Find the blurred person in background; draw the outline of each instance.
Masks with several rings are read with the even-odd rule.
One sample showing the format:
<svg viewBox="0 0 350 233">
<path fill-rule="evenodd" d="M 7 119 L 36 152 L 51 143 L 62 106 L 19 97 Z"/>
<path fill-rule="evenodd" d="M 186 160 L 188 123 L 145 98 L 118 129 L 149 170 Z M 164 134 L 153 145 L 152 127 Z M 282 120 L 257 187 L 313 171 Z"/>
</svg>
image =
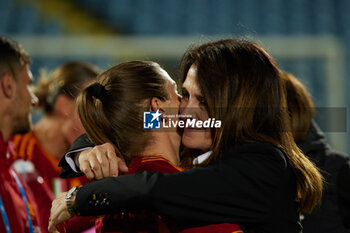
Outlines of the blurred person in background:
<svg viewBox="0 0 350 233">
<path fill-rule="evenodd" d="M 315 110 L 313 102 L 307 88 L 295 77 L 291 74 L 284 72 L 281 76 L 285 83 L 288 109 L 290 114 L 292 130 L 293 136 L 298 146 L 303 152 L 320 170 L 325 180 L 324 190 L 321 202 L 314 210 L 311 214 L 304 214 L 304 219 L 302 220 L 303 230 L 304 233 L 345 233 L 350 231 L 344 227 L 340 213 L 340 208 L 345 204 L 340 202 L 338 206 L 338 194 L 337 179 L 339 179 L 339 172 L 344 165 L 349 161 L 349 157 L 345 154 L 338 152 L 332 150 L 323 133 L 314 120 L 315 114 Z M 348 190 L 347 194 L 350 198 L 350 193 Z"/>
<path fill-rule="evenodd" d="M 343 222 L 344 226 L 348 229 L 348 232 L 350 232 L 350 161 L 347 161 L 342 167 L 339 172 L 338 177 L 337 183 L 338 193 L 338 203 L 341 217 L 342 217 Z"/>
<path fill-rule="evenodd" d="M 181 64 L 182 99 L 179 113 L 188 115 L 197 120 L 212 118 L 221 120 L 222 125 L 220 129 L 209 129 L 185 128 L 182 137 L 182 142 L 187 148 L 200 150 L 203 154 L 197 161 L 197 167 L 179 173 L 165 174 L 146 172 L 107 178 L 84 185 L 58 197 L 53 203 L 49 227 L 51 232 L 56 232 L 56 226 L 73 216 L 74 212 L 83 215 L 94 215 L 116 213 L 123 211 L 148 209 L 173 220 L 180 229 L 220 223 L 235 223 L 240 225 L 244 232 L 298 233 L 302 231 L 298 214 L 311 212 L 321 196 L 322 188 L 322 178 L 316 167 L 303 155 L 294 142 L 290 129 L 284 89 L 279 70 L 271 56 L 257 44 L 244 40 L 226 39 L 191 47 L 184 54 Z M 86 153 L 82 152 L 74 158 L 82 166 L 103 155 L 103 150 L 93 149 Z M 112 171 L 108 163 L 103 162 L 100 167 L 83 168 L 84 173 L 92 173 L 100 177 L 101 170 L 105 169 L 109 175 L 116 175 L 117 171 Z M 111 156 L 116 156 L 114 151 L 105 148 L 106 161 Z M 92 198 L 100 193 L 107 194 L 96 201 Z M 64 160 L 66 169 L 73 171 Z M 109 146 L 103 143 L 99 148 Z M 66 205 L 66 197 L 71 205 Z"/>
<path fill-rule="evenodd" d="M 32 191 L 40 208 L 40 218 L 46 233 L 48 224 L 51 203 L 55 196 L 70 189 L 72 187 L 88 182 L 87 178 L 83 177 L 68 179 L 63 179 L 59 178 L 60 169 L 58 166 L 59 161 L 76 137 L 85 132 L 79 119 L 76 108 L 76 98 L 82 89 L 95 79 L 99 72 L 97 68 L 89 63 L 81 62 L 69 62 L 59 67 L 48 75 L 44 71 L 40 78 L 39 82 L 35 88 L 34 92 L 39 99 L 39 103 L 38 107 L 43 110 L 44 114 L 41 120 L 33 126 L 33 130 L 25 134 L 20 134 L 16 135 L 11 139 L 17 149 L 12 154 L 12 159 L 15 160 L 14 167 L 22 176 Z M 67 226 L 68 232 L 80 232 L 94 224 L 88 219 L 73 219 Z"/>
<path fill-rule="evenodd" d="M 30 59 L 28 55 L 18 43 L 6 37 L 1 36 L 0 39 L 0 132 L 0 214 L 1 218 L 0 223 L 0 232 L 6 233 L 15 232 L 28 233 L 40 232 L 40 221 L 38 217 L 38 210 L 34 199 L 29 189 L 21 178 L 10 166 L 12 161 L 9 154 L 14 148 L 13 143 L 9 142 L 10 135 L 26 133 L 30 131 L 32 126 L 30 109 L 37 104 L 38 100 L 32 91 L 30 85 L 32 84 L 33 78 L 29 67 L 30 63 Z"/>
</svg>

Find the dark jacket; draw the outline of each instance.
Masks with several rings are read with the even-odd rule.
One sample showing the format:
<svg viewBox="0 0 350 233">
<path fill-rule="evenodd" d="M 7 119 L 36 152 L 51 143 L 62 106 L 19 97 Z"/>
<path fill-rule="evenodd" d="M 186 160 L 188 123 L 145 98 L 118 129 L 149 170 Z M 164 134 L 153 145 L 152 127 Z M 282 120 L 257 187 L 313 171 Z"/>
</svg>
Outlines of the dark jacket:
<svg viewBox="0 0 350 233">
<path fill-rule="evenodd" d="M 93 147 L 95 146 L 89 139 L 87 135 L 88 134 L 83 134 L 77 138 L 73 143 L 70 148 L 67 152 L 66 154 L 68 154 L 74 151 L 85 148 L 89 147 Z M 60 176 L 60 177 L 65 178 L 71 178 L 78 177 L 84 175 L 82 172 L 78 173 L 74 172 L 69 165 L 66 160 L 64 156 L 60 161 L 58 166 L 61 167 Z"/>
<path fill-rule="evenodd" d="M 338 193 L 338 201 L 340 214 L 343 220 L 344 226 L 348 228 L 348 232 L 350 232 L 350 180 L 350 161 L 347 162 L 347 163 L 343 165 L 339 172 L 337 181 Z"/>
<path fill-rule="evenodd" d="M 153 211 L 178 223 L 179 228 L 186 228 L 219 223 L 236 223 L 242 225 L 246 232 L 294 233 L 301 232 L 296 200 L 296 181 L 295 176 L 284 154 L 276 147 L 268 143 L 253 143 L 236 145 L 222 155 L 221 159 L 207 166 L 190 169 L 180 173 L 163 175 L 159 173 L 145 172 L 100 180 L 84 185 L 77 193 L 75 208 L 82 215 L 91 215 L 110 214 L 122 211 L 126 212 L 147 209 Z M 102 198 L 94 200 L 96 196 Z"/>
<path fill-rule="evenodd" d="M 314 162 L 317 167 L 321 169 L 321 172 L 325 180 L 325 186 L 322 200 L 320 205 L 316 206 L 311 215 L 305 215 L 302 224 L 304 229 L 303 233 L 341 233 L 350 232 L 350 229 L 346 229 L 344 228 L 339 210 L 337 199 L 337 187 L 336 185 L 338 176 L 340 169 L 350 158 L 344 154 L 333 151 L 328 144 L 323 134 L 317 125 L 313 122 L 311 127 L 305 140 L 297 143 L 299 147 L 310 160 Z"/>
</svg>

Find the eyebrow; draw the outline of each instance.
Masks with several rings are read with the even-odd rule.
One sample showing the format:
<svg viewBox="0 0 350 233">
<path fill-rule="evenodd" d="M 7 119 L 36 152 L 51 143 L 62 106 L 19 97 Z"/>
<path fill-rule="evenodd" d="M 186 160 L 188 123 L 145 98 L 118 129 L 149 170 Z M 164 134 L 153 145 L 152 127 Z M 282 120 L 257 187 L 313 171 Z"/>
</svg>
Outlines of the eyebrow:
<svg viewBox="0 0 350 233">
<path fill-rule="evenodd" d="M 194 97 L 198 100 L 203 101 L 201 100 L 205 100 L 204 96 L 200 94 L 195 94 Z M 182 95 L 183 93 L 184 92 L 189 93 L 187 89 L 184 87 L 182 87 L 181 91 L 182 89 Z"/>
<path fill-rule="evenodd" d="M 198 100 L 201 99 L 206 99 L 201 95 L 195 95 L 195 96 Z"/>
</svg>

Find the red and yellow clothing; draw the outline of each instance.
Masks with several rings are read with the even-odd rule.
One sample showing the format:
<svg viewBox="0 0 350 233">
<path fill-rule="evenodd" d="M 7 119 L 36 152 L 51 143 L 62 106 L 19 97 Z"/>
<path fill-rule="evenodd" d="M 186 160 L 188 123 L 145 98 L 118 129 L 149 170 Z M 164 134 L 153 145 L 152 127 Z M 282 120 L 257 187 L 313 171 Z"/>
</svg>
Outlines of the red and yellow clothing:
<svg viewBox="0 0 350 233">
<path fill-rule="evenodd" d="M 68 179 L 63 179 L 59 177 L 60 168 L 58 166 L 59 160 L 48 153 L 43 147 L 33 132 L 22 135 L 16 135 L 10 139 L 15 146 L 16 150 L 11 154 L 11 160 L 23 159 L 24 160 L 30 161 L 34 164 L 35 171 L 39 176 L 43 178 L 43 184 L 37 183 L 37 178 L 33 176 L 32 179 L 26 179 L 27 184 L 34 195 L 36 203 L 40 207 L 39 210 L 40 220 L 43 225 L 43 232 L 47 232 L 48 222 L 50 214 L 51 204 L 54 199 L 54 196 L 62 192 L 68 191 L 72 187 L 79 186 L 88 182 L 88 179 L 84 176 Z M 66 224 L 67 232 L 80 232 L 87 229 L 93 225 L 93 221 L 87 218 L 75 217 Z"/>
<path fill-rule="evenodd" d="M 45 184 L 53 190 L 56 195 L 62 192 L 66 191 L 75 186 L 79 186 L 90 181 L 84 176 L 79 177 L 70 179 L 65 179 L 59 178 L 60 169 L 58 166 L 59 160 L 48 153 L 43 147 L 33 132 L 28 133 L 23 135 L 15 135 L 12 140 L 14 144 L 17 149 L 16 150 L 11 157 L 13 160 L 20 159 L 32 161 L 34 165 L 36 170 L 43 179 Z"/>
<path fill-rule="evenodd" d="M 183 168 L 176 166 L 168 160 L 163 157 L 159 156 L 139 156 L 141 157 L 136 157 L 132 159 L 129 166 L 129 171 L 125 174 L 133 174 L 139 172 L 146 171 L 155 172 L 159 172 L 163 174 L 167 173 L 171 173 L 180 172 L 184 170 Z"/>
<path fill-rule="evenodd" d="M 145 233 L 150 232 L 169 233 L 170 231 L 168 227 L 160 217 L 143 211 L 141 214 L 124 214 L 103 216 L 96 220 L 96 233 L 107 232 L 123 232 L 136 233 L 141 232 Z M 185 170 L 180 167 L 176 166 L 166 159 L 160 156 L 140 156 L 132 159 L 130 163 L 128 174 L 132 174 L 144 171 L 150 171 L 159 172 L 163 174 L 179 172 Z M 206 233 L 213 233 L 217 232 L 224 233 L 243 233 L 239 225 L 226 223 L 218 224 L 186 229 L 179 233 L 195 233 L 199 232 Z"/>
<path fill-rule="evenodd" d="M 13 171 L 10 167 L 10 161 L 8 157 L 8 148 L 7 143 L 4 142 L 1 132 L 0 133 L 0 194 L 9 223 L 11 232 L 22 232 L 24 233 L 29 232 L 27 212 L 26 211 L 26 204 L 21 194 L 20 189 L 12 172 Z M 37 207 L 32 195 L 30 191 L 25 184 L 21 179 L 19 175 L 17 176 L 24 190 L 27 200 L 27 204 L 31 221 L 32 221 L 34 232 L 40 232 L 39 225 L 39 221 L 36 214 L 37 212 Z M 3 218 L 0 218 L 0 232 L 6 232 L 5 225 Z"/>
<path fill-rule="evenodd" d="M 243 232 L 239 225 L 235 224 L 225 223 L 221 223 L 223 224 L 216 224 L 199 227 L 197 227 L 186 229 L 178 233 L 180 233 L 222 233 L 243 233 Z"/>
</svg>

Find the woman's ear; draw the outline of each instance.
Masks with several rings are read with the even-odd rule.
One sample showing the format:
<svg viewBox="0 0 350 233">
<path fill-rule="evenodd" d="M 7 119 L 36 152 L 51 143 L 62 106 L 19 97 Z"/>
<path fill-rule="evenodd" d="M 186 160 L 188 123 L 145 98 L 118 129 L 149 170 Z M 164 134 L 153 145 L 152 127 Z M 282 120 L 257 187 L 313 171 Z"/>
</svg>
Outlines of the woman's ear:
<svg viewBox="0 0 350 233">
<path fill-rule="evenodd" d="M 162 102 L 159 98 L 155 97 L 154 96 L 151 100 L 150 111 L 157 112 L 155 111 L 160 111 L 158 112 L 162 113 L 161 118 L 162 120 L 165 113 L 166 115 L 166 112 L 164 106 L 164 102 Z"/>
<path fill-rule="evenodd" d="M 161 107 L 161 100 L 159 98 L 155 97 L 154 96 L 151 100 L 150 107 L 150 111 L 156 111 L 160 109 Z"/>
</svg>

